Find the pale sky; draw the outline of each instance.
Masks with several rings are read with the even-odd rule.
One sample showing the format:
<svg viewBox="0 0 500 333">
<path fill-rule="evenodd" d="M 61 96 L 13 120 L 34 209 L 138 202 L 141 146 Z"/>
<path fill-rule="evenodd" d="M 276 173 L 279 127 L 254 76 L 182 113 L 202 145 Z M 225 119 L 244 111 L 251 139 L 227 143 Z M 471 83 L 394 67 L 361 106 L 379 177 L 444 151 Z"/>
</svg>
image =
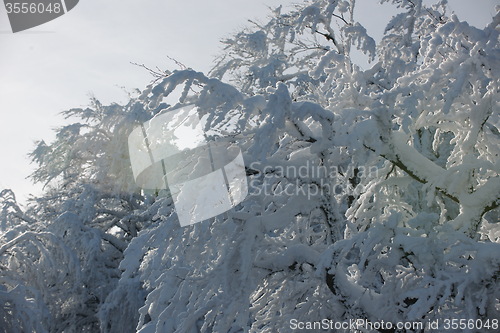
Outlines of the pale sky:
<svg viewBox="0 0 500 333">
<path fill-rule="evenodd" d="M 167 56 L 174 58 L 195 70 L 206 72 L 211 68 L 214 58 L 220 50 L 220 40 L 247 25 L 247 19 L 256 19 L 264 23 L 269 12 L 267 6 L 275 7 L 281 4 L 287 5 L 299 1 L 281 0 L 140 0 L 81 0 L 75 8 L 61 17 L 40 26 L 15 34 L 11 32 L 5 8 L 0 6 L 0 189 L 11 188 L 16 192 L 19 201 L 24 201 L 29 193 L 38 193 L 41 188 L 24 179 L 34 170 L 26 155 L 34 149 L 34 141 L 44 139 L 48 144 L 54 137 L 53 128 L 63 124 L 60 112 L 75 107 L 87 107 L 91 94 L 104 103 L 128 101 L 126 91 L 131 91 L 135 88 L 143 89 L 152 78 L 146 71 L 129 63 L 135 62 L 172 70 L 179 68 Z M 481 28 L 491 20 L 496 5 L 500 4 L 499 0 L 449 0 L 450 7 L 459 17 Z M 375 5 L 375 0 L 358 1 L 359 19 L 373 37 L 379 37 L 388 19 L 394 11 L 391 5 Z"/>
</svg>

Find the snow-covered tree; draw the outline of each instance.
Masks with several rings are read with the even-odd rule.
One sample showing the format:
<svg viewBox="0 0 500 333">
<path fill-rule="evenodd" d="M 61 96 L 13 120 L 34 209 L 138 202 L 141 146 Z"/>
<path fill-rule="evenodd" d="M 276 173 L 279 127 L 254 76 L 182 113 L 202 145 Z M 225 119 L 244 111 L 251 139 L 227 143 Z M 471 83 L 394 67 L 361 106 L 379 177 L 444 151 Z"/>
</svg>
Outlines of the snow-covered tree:
<svg viewBox="0 0 500 333">
<path fill-rule="evenodd" d="M 429 7 L 420 0 L 389 0 L 401 11 L 388 24 L 383 38 L 376 42 L 356 19 L 355 0 L 313 0 L 273 11 L 268 23 L 258 23 L 224 41 L 225 51 L 208 76 L 190 69 L 157 73 L 157 80 L 124 105 L 101 105 L 96 99 L 88 109 L 72 109 L 65 114 L 78 122 L 58 130 L 56 141 L 48 145 L 41 141 L 32 155 L 39 167 L 32 177 L 47 184 L 47 191 L 23 213 L 10 191 L 2 192 L 0 267 L 0 297 L 3 301 L 0 323 L 10 331 L 195 332 L 289 332 L 291 320 L 306 321 L 364 319 L 373 322 L 428 322 L 435 319 L 460 318 L 492 322 L 500 317 L 500 231 L 497 208 L 500 202 L 499 155 L 499 14 L 482 30 L 446 13 L 446 0 Z M 223 140 L 243 152 L 250 192 L 241 204 L 215 218 L 183 228 L 179 224 L 172 199 L 166 191 L 144 191 L 134 183 L 126 139 L 134 128 L 156 116 L 194 103 L 210 140 Z M 370 59 L 370 68 L 364 71 L 356 62 L 360 51 Z M 478 331 L 469 326 L 464 331 Z"/>
</svg>

